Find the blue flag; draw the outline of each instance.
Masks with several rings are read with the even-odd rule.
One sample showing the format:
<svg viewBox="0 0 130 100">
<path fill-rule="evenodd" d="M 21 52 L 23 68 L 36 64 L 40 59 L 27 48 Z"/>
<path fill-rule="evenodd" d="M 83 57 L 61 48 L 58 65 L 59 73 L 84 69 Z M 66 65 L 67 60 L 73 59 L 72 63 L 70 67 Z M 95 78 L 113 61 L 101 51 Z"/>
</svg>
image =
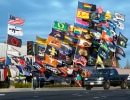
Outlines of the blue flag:
<svg viewBox="0 0 130 100">
<path fill-rule="evenodd" d="M 11 60 L 7 55 L 6 58 L 6 65 L 11 65 Z"/>
</svg>

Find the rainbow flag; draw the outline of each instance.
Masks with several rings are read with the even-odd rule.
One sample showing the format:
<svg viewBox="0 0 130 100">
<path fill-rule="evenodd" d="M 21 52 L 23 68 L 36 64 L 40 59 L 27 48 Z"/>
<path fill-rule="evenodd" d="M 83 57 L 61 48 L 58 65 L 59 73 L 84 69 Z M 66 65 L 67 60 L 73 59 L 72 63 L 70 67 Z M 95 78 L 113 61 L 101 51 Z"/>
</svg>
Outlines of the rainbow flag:
<svg viewBox="0 0 130 100">
<path fill-rule="evenodd" d="M 78 2 L 78 9 L 82 9 L 87 11 L 91 11 L 92 6 L 91 5 L 91 4 L 80 2 Z"/>
</svg>

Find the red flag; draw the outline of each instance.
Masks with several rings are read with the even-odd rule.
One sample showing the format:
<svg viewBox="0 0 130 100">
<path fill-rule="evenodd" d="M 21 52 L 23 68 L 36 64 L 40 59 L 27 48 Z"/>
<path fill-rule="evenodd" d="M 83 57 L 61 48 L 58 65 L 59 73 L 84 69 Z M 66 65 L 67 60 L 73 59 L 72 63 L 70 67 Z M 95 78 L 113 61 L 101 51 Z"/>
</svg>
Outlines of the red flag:
<svg viewBox="0 0 130 100">
<path fill-rule="evenodd" d="M 14 24 L 23 25 L 24 23 L 24 19 L 23 19 L 10 15 L 10 19 L 8 23 L 9 24 Z"/>
<path fill-rule="evenodd" d="M 112 38 L 110 37 L 109 36 L 105 31 L 102 31 L 102 38 L 107 41 L 112 42 Z"/>
</svg>

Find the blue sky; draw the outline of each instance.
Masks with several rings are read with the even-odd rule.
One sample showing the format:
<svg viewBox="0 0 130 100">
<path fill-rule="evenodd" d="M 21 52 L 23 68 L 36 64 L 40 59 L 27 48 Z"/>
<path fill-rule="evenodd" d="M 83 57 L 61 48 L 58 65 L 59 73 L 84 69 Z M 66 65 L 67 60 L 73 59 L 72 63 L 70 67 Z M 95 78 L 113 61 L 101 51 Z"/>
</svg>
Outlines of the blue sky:
<svg viewBox="0 0 130 100">
<path fill-rule="evenodd" d="M 0 0 L 0 43 L 2 43 L 6 40 L 7 30 L 7 25 L 9 18 L 9 16 L 10 14 L 24 19 L 25 20 L 25 24 L 22 27 L 24 34 L 22 37 L 18 37 L 23 40 L 23 44 L 26 44 L 27 41 L 31 40 L 35 41 L 36 39 L 36 35 L 45 38 L 47 38 L 49 33 L 51 32 L 51 29 L 53 25 L 53 21 L 57 21 L 56 20 L 62 23 L 66 22 L 72 24 L 74 23 L 75 19 L 77 6 L 78 0 Z M 115 10 L 117 13 L 124 14 L 125 16 L 125 22 L 122 22 L 125 26 L 124 30 L 116 29 L 116 33 L 119 34 L 119 32 L 120 32 L 129 39 L 130 37 L 129 33 L 130 31 L 130 10 L 129 12 L 130 7 L 129 0 L 125 0 L 121 1 L 117 0 L 80 0 L 78 1 L 85 2 L 91 4 L 95 4 L 104 8 L 104 12 L 105 11 L 109 10 L 113 15 Z M 120 55 L 121 59 L 119 62 L 122 68 L 123 67 L 126 65 L 126 61 L 129 59 L 130 55 L 129 50 L 130 52 L 130 42 L 128 39 L 128 44 L 127 48 L 122 48 L 126 54 L 126 58 L 124 58 L 121 56 Z"/>
</svg>

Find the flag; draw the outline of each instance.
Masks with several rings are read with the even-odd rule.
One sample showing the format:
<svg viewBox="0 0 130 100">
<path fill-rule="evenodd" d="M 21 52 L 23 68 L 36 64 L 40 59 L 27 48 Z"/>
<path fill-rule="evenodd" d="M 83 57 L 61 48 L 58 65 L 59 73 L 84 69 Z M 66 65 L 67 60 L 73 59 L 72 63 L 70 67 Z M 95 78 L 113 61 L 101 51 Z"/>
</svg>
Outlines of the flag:
<svg viewBox="0 0 130 100">
<path fill-rule="evenodd" d="M 100 55 L 100 57 L 101 57 L 105 60 L 109 59 L 108 58 L 108 52 L 106 52 L 102 49 L 100 48 L 98 51 L 98 55 Z"/>
<path fill-rule="evenodd" d="M 55 59 L 46 54 L 45 57 L 44 63 L 48 64 L 54 67 L 57 67 L 58 63 L 59 62 Z"/>
<path fill-rule="evenodd" d="M 52 27 L 52 31 L 49 35 L 59 39 L 61 40 L 65 39 L 64 38 L 65 33 L 61 31 L 56 30 L 53 28 Z"/>
<path fill-rule="evenodd" d="M 92 33 L 95 39 L 100 39 L 101 37 L 101 33 L 96 31 L 93 31 Z"/>
<path fill-rule="evenodd" d="M 108 47 L 106 43 L 103 43 L 99 46 L 107 52 L 109 52 L 109 51 Z"/>
<path fill-rule="evenodd" d="M 7 50 L 7 54 L 10 55 L 19 57 L 20 56 L 20 52 L 12 47 L 8 45 Z"/>
<path fill-rule="evenodd" d="M 103 39 L 107 41 L 112 42 L 113 41 L 111 37 L 109 37 L 109 36 L 103 29 L 102 33 L 102 37 L 101 35 L 102 39 Z"/>
<path fill-rule="evenodd" d="M 36 37 L 36 43 L 39 44 L 46 46 L 47 44 L 46 43 L 47 39 L 41 38 L 37 36 Z"/>
<path fill-rule="evenodd" d="M 91 4 L 80 2 L 78 0 L 78 9 L 82 9 L 87 11 L 91 11 Z"/>
<path fill-rule="evenodd" d="M 79 64 L 85 67 L 87 63 L 87 59 L 84 57 L 79 55 L 75 55 L 74 59 L 74 63 L 77 64 Z"/>
<path fill-rule="evenodd" d="M 125 56 L 125 52 L 122 50 L 124 49 L 122 49 L 118 46 L 116 46 L 116 53 L 117 53 L 123 56 L 124 58 Z"/>
<path fill-rule="evenodd" d="M 86 64 L 91 65 L 95 65 L 96 61 L 96 60 L 93 56 L 89 55 L 91 56 L 88 56 L 88 63 Z"/>
<path fill-rule="evenodd" d="M 103 8 L 101 7 L 96 7 L 96 11 L 100 14 L 102 14 L 103 10 Z"/>
<path fill-rule="evenodd" d="M 87 49 L 82 49 L 84 48 L 77 47 L 76 54 L 80 55 L 81 56 L 88 56 L 89 54 L 89 50 Z"/>
<path fill-rule="evenodd" d="M 72 54 L 72 47 L 71 47 L 68 45 L 62 44 L 59 50 L 62 54 L 64 54 L 68 55 Z"/>
<path fill-rule="evenodd" d="M 111 36 L 111 32 L 110 31 L 107 27 L 103 26 L 102 25 L 102 30 L 106 32 L 109 36 Z"/>
<path fill-rule="evenodd" d="M 64 23 L 59 23 L 61 22 L 54 21 L 54 23 L 53 28 L 57 30 L 66 31 L 68 30 L 68 24 Z"/>
<path fill-rule="evenodd" d="M 116 58 L 117 60 L 121 60 L 121 59 L 116 52 Z"/>
<path fill-rule="evenodd" d="M 120 20 L 125 21 L 125 15 L 117 13 L 118 12 L 114 12 L 114 14 L 115 18 Z"/>
<path fill-rule="evenodd" d="M 7 55 L 6 58 L 6 65 L 11 65 L 11 60 Z"/>
<path fill-rule="evenodd" d="M 43 57 L 45 52 L 46 46 L 39 44 L 36 43 L 35 48 L 35 55 L 39 55 L 37 56 Z"/>
<path fill-rule="evenodd" d="M 118 38 L 117 36 L 117 45 L 121 46 L 122 47 L 126 48 L 128 39 L 122 34 L 121 33 L 120 31 Z"/>
<path fill-rule="evenodd" d="M 74 26 L 76 26 L 82 28 L 88 28 L 89 24 L 87 21 L 79 20 L 81 19 L 76 18 L 76 20 Z"/>
<path fill-rule="evenodd" d="M 10 25 L 8 25 L 8 28 L 7 33 L 10 35 L 19 36 L 23 36 L 23 33 L 22 28 L 17 27 Z"/>
<path fill-rule="evenodd" d="M 55 48 L 51 46 L 47 45 L 47 47 L 45 53 L 48 55 L 54 57 L 52 58 L 57 58 L 58 56 L 59 51 Z"/>
<path fill-rule="evenodd" d="M 23 25 L 24 23 L 24 19 L 10 15 L 10 16 L 8 24 L 14 24 Z"/>
<path fill-rule="evenodd" d="M 61 46 L 61 42 L 60 41 L 56 39 L 51 36 L 48 36 L 47 42 L 46 43 L 51 46 L 58 48 L 62 47 Z"/>
<path fill-rule="evenodd" d="M 90 15 L 90 19 L 93 20 L 100 21 L 98 20 L 99 18 L 99 14 L 95 12 L 91 12 Z"/>
<path fill-rule="evenodd" d="M 116 45 L 112 42 L 106 42 L 108 47 L 110 51 L 115 52 L 116 50 Z"/>
<path fill-rule="evenodd" d="M 76 17 L 79 18 L 86 20 L 89 20 L 90 19 L 89 14 L 90 16 L 90 13 L 79 9 L 77 9 L 77 12 Z"/>
<path fill-rule="evenodd" d="M 90 40 L 85 40 L 87 39 L 80 38 L 79 41 L 78 46 L 83 47 L 91 47 L 92 43 Z"/>
<path fill-rule="evenodd" d="M 112 18 L 112 14 L 108 11 L 104 14 L 106 15 L 104 16 L 106 20 L 110 20 Z"/>
<path fill-rule="evenodd" d="M 22 40 L 10 35 L 8 35 L 8 37 L 7 44 L 12 45 L 17 47 L 21 47 L 22 43 Z"/>
<path fill-rule="evenodd" d="M 96 11 L 96 5 L 92 4 L 91 5 L 91 11 Z"/>
<path fill-rule="evenodd" d="M 104 65 L 102 60 L 98 54 L 98 56 L 96 62 L 96 66 L 97 64 L 101 65 L 102 68 L 104 68 Z"/>
<path fill-rule="evenodd" d="M 124 30 L 124 24 L 120 22 L 118 22 L 117 27 L 123 30 Z"/>
<path fill-rule="evenodd" d="M 101 23 L 103 27 L 104 26 L 108 28 L 109 28 L 109 22 L 108 22 L 105 20 L 104 19 Z"/>
</svg>

